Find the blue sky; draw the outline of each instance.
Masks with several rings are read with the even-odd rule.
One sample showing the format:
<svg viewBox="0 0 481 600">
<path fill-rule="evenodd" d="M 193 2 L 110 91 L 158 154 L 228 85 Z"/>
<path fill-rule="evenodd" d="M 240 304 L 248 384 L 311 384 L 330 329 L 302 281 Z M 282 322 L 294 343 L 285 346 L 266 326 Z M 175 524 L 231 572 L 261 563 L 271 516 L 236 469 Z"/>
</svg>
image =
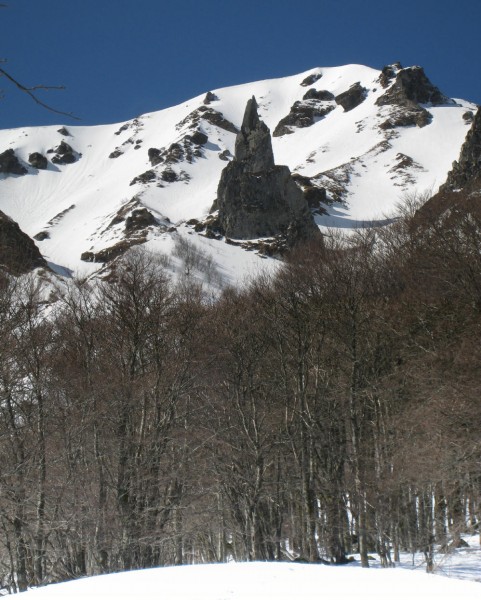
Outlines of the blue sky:
<svg viewBox="0 0 481 600">
<path fill-rule="evenodd" d="M 43 100 L 61 110 L 74 113 L 87 125 L 123 121 L 140 114 L 173 105 L 211 89 L 257 80 L 294 74 L 314 67 L 358 63 L 379 68 L 398 60 L 405 66 L 421 64 L 432 81 L 446 94 L 481 103 L 481 46 L 479 40 L 481 4 L 478 0 L 406 0 L 395 2 L 387 0 L 1 0 L 9 6 L 0 10 L 0 57 L 7 60 L 3 67 L 25 85 L 65 85 L 67 90 L 38 93 Z M 0 77 L 3 98 L 0 102 L 0 128 L 74 122 L 39 107 Z"/>
</svg>

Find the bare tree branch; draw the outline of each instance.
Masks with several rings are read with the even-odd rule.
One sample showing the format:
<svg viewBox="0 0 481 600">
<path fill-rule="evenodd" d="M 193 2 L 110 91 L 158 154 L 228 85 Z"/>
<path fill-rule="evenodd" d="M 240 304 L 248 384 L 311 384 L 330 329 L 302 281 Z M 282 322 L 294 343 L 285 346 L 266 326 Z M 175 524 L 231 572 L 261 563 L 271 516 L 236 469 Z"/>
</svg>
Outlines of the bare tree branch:
<svg viewBox="0 0 481 600">
<path fill-rule="evenodd" d="M 27 87 L 22 84 L 14 78 L 7 72 L 4 69 L 0 68 L 0 76 L 3 75 L 10 81 L 19 89 L 24 92 L 28 95 L 38 104 L 48 110 L 57 114 L 63 115 L 76 120 L 80 120 L 80 118 L 76 116 L 72 113 L 68 113 L 57 109 L 47 104 L 38 98 L 33 92 L 37 90 L 61 90 L 65 89 L 65 86 L 51 86 L 39 85 L 32 87 Z"/>
</svg>

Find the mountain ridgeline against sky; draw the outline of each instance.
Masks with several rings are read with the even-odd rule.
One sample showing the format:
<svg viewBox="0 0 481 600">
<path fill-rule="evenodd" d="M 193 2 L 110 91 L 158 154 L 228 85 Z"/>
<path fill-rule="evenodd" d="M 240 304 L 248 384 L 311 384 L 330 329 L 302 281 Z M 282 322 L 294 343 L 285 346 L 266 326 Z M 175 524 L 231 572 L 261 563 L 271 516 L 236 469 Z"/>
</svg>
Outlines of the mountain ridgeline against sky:
<svg viewBox="0 0 481 600">
<path fill-rule="evenodd" d="M 331 227 L 350 230 L 388 220 L 402 199 L 429 190 L 434 194 L 444 182 L 455 160 L 456 181 L 462 181 L 479 167 L 467 149 L 459 158 L 464 140 L 477 139 L 477 106 L 464 100 L 450 99 L 431 83 L 421 67 L 403 68 L 398 62 L 379 71 L 359 65 L 316 69 L 294 76 L 214 90 L 169 109 L 142 115 L 125 123 L 92 127 L 66 126 L 11 129 L 0 132 L 0 174 L 2 190 L 0 209 L 35 241 L 49 265 L 58 272 L 88 274 L 101 270 L 134 246 L 142 245 L 154 252 L 173 257 L 176 247 L 186 242 L 214 259 L 224 284 L 236 283 L 270 261 L 261 260 L 267 256 L 281 256 L 289 246 Z M 183 269 L 180 260 L 173 259 L 172 270 Z"/>
</svg>

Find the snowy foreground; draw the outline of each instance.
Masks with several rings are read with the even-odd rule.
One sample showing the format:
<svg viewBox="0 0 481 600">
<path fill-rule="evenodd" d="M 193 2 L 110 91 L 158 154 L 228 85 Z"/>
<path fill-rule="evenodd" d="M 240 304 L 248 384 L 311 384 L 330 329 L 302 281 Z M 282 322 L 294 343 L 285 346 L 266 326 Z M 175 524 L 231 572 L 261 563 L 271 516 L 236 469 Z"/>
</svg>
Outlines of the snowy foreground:
<svg viewBox="0 0 481 600">
<path fill-rule="evenodd" d="M 286 563 L 237 563 L 161 568 L 100 576 L 54 585 L 24 593 L 26 600 L 85 598 L 91 600 L 103 598 L 123 598 L 171 600 L 214 600 L 333 599 L 337 600 L 347 598 L 358 600 L 399 599 L 413 600 L 418 599 L 444 599 L 481 600 L 481 552 L 479 546 L 470 543 L 470 547 L 449 555 L 437 557 L 437 575 L 424 574 L 421 559 L 409 561 L 407 557 L 401 568 L 389 569 L 372 568 L 363 570 L 356 563 L 343 567 Z M 457 579 L 457 577 L 472 579 L 471 581 Z"/>
</svg>

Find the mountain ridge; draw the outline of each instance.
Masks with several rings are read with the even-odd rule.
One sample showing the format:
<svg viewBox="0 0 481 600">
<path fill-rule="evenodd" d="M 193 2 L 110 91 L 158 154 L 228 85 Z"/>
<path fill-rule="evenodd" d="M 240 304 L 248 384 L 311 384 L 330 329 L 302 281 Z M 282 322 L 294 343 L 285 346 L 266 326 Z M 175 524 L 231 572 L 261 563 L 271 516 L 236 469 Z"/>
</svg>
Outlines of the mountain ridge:
<svg viewBox="0 0 481 600">
<path fill-rule="evenodd" d="M 226 283 L 235 284 L 265 263 L 262 257 L 194 230 L 195 223 L 209 216 L 223 169 L 235 154 L 235 135 L 240 128 L 246 101 L 255 94 L 259 105 L 259 116 L 271 130 L 281 132 L 271 138 L 276 164 L 287 165 L 310 204 L 321 232 L 329 227 L 356 228 L 367 222 L 385 220 L 403 196 L 430 189 L 436 191 L 457 159 L 470 125 L 462 116 L 477 107 L 466 101 L 448 99 L 427 79 L 420 67 L 403 68 L 397 63 L 379 70 L 357 65 L 311 69 L 298 75 L 213 90 L 170 108 L 140 116 L 122 124 L 25 128 L 0 131 L 0 154 L 12 150 L 25 174 L 0 173 L 4 192 L 0 209 L 13 218 L 30 237 L 35 237 L 42 253 L 52 265 L 61 265 L 78 274 L 93 274 L 109 262 L 110 248 L 116 255 L 132 245 L 143 244 L 154 252 L 172 255 L 176 239 L 184 238 L 215 258 Z M 418 92 L 413 101 L 409 86 L 410 79 L 423 80 L 421 88 L 434 95 L 436 102 L 421 105 L 414 100 L 431 98 Z M 145 212 L 134 231 L 125 224 L 139 209 Z M 108 258 L 96 263 L 99 255 Z M 183 265 L 172 265 L 174 271 Z"/>
</svg>

